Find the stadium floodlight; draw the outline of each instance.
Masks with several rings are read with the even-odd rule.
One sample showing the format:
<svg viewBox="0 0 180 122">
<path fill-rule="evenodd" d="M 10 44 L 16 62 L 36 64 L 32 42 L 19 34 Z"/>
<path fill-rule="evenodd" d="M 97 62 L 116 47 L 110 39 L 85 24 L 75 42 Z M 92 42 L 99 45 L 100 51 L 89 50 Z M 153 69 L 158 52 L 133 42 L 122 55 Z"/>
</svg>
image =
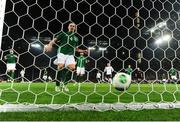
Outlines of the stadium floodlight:
<svg viewBox="0 0 180 122">
<path fill-rule="evenodd" d="M 89 50 L 95 50 L 95 47 L 88 47 Z"/>
<path fill-rule="evenodd" d="M 39 49 L 41 49 L 41 45 L 37 43 L 33 43 L 32 45 L 31 43 L 31 47 Z"/>
<path fill-rule="evenodd" d="M 171 40 L 171 35 L 167 34 L 157 39 L 155 43 L 158 44 L 162 44 L 160 43 L 166 42 Z"/>
<path fill-rule="evenodd" d="M 162 40 L 166 41 L 170 41 L 171 39 L 171 35 L 167 34 L 163 36 L 162 39 Z"/>
<path fill-rule="evenodd" d="M 107 49 L 105 48 L 99 47 L 99 51 L 105 51 Z"/>
<path fill-rule="evenodd" d="M 151 31 L 150 32 L 152 33 L 156 30 L 153 28 L 149 30 Z"/>
<path fill-rule="evenodd" d="M 157 27 L 160 28 L 161 28 L 167 25 L 166 22 L 162 22 L 158 24 Z"/>
<path fill-rule="evenodd" d="M 157 29 L 161 29 L 165 27 L 167 25 L 166 21 L 162 22 L 159 23 L 155 26 L 148 30 L 152 33 L 154 33 Z"/>
<path fill-rule="evenodd" d="M 160 38 L 156 40 L 155 44 L 161 44 L 163 42 L 162 38 Z"/>
<path fill-rule="evenodd" d="M 1 34 L 0 41 L 0 52 L 1 50 L 2 37 L 3 29 L 4 20 L 5 10 L 6 0 L 1 0 L 0 5 L 1 5 L 0 16 L 1 16 L 0 19 L 0 24 L 1 22 L 0 27 L 0 36 Z"/>
</svg>

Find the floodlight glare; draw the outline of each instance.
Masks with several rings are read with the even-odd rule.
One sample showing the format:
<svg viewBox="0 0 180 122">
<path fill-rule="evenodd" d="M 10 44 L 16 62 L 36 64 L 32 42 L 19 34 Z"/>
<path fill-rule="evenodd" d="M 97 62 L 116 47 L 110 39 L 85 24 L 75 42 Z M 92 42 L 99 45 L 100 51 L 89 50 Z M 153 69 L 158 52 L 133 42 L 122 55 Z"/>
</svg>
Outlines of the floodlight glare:
<svg viewBox="0 0 180 122">
<path fill-rule="evenodd" d="M 100 52 L 101 51 L 105 51 L 107 49 L 105 48 L 99 47 Z"/>
<path fill-rule="evenodd" d="M 162 23 L 158 23 L 156 26 L 152 27 L 149 31 L 152 33 L 153 33 L 158 29 L 162 29 L 168 24 L 165 22 L 160 22 Z"/>
<path fill-rule="evenodd" d="M 156 30 L 153 28 L 149 31 L 152 33 Z"/>
<path fill-rule="evenodd" d="M 161 44 L 163 42 L 162 38 L 160 38 L 156 40 L 155 44 Z"/>
<path fill-rule="evenodd" d="M 39 49 L 41 49 L 41 45 L 37 43 L 33 43 L 35 44 L 31 44 L 31 47 Z"/>
<path fill-rule="evenodd" d="M 88 47 L 88 50 L 95 50 L 95 48 L 93 47 Z"/>
<path fill-rule="evenodd" d="M 171 35 L 167 34 L 168 35 L 164 35 L 162 38 L 162 40 L 166 41 L 170 41 L 171 39 Z"/>
<path fill-rule="evenodd" d="M 171 40 L 171 35 L 167 34 L 157 39 L 155 43 L 158 44 L 162 44 L 160 43 L 166 42 Z"/>
<path fill-rule="evenodd" d="M 159 23 L 158 26 L 160 28 L 164 27 L 165 25 L 166 27 L 166 22 L 161 22 L 163 23 Z"/>
</svg>

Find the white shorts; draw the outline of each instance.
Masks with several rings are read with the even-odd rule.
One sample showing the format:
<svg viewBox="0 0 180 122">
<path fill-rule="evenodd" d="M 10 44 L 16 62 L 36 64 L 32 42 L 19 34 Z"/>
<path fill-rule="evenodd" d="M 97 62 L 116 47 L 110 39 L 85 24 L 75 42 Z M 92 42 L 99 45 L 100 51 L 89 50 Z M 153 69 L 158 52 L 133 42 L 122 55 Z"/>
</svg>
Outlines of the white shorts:
<svg viewBox="0 0 180 122">
<path fill-rule="evenodd" d="M 16 64 L 14 63 L 9 63 L 5 66 L 7 66 L 7 70 L 16 70 Z"/>
<path fill-rule="evenodd" d="M 177 77 L 175 76 L 171 76 L 171 79 L 177 80 Z"/>
<path fill-rule="evenodd" d="M 85 68 L 77 67 L 76 72 L 77 74 L 84 75 L 85 73 Z"/>
<path fill-rule="evenodd" d="M 56 65 L 60 64 L 64 64 L 65 66 L 65 67 L 71 64 L 74 64 L 75 66 L 76 63 L 73 55 L 65 55 L 61 53 L 58 53 L 57 58 L 58 59 L 55 59 L 53 63 Z"/>
</svg>

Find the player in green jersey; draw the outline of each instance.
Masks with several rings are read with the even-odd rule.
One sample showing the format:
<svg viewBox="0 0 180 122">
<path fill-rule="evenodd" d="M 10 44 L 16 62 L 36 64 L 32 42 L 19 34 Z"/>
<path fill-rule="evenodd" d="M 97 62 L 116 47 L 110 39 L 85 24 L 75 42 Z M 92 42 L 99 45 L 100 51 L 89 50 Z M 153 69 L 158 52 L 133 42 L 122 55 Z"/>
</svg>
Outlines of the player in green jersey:
<svg viewBox="0 0 180 122">
<path fill-rule="evenodd" d="M 77 61 L 76 65 L 77 67 L 76 71 L 77 75 L 76 80 L 77 82 L 81 81 L 82 78 L 83 80 L 83 76 L 85 73 L 85 65 L 88 61 L 84 55 L 84 53 L 80 53 L 80 55 L 81 56 L 77 57 Z"/>
<path fill-rule="evenodd" d="M 129 66 L 128 64 L 128 68 L 125 69 L 125 72 L 131 76 L 132 75 L 132 71 L 133 71 L 130 64 Z"/>
<path fill-rule="evenodd" d="M 4 58 L 7 62 L 7 66 L 6 64 L 7 68 L 7 72 L 9 79 L 8 77 L 8 81 L 13 81 L 14 79 L 14 75 L 16 68 L 16 61 L 17 57 L 14 53 L 12 49 L 10 49 L 10 53 L 5 56 Z"/>
<path fill-rule="evenodd" d="M 176 69 L 172 68 L 169 70 L 170 79 L 171 78 L 173 80 L 177 80 L 177 73 Z"/>
<path fill-rule="evenodd" d="M 62 89 L 59 89 L 60 83 L 59 81 L 63 82 L 62 90 L 69 91 L 69 90 L 66 86 L 66 85 L 71 78 L 71 71 L 74 71 L 75 69 L 75 65 L 76 63 L 74 58 L 75 52 L 76 51 L 80 53 L 83 52 L 83 53 L 87 53 L 87 50 L 84 50 L 77 48 L 79 40 L 77 36 L 75 35 L 76 25 L 75 23 L 71 22 L 68 26 L 68 32 L 60 32 L 53 40 L 49 42 L 49 44 L 45 46 L 45 50 L 46 52 L 51 51 L 53 45 L 56 44 L 58 45 L 57 58 L 55 61 L 55 64 L 57 64 L 58 73 L 57 78 L 59 80 L 58 82 L 57 80 L 55 89 L 56 91 L 60 91 Z"/>
<path fill-rule="evenodd" d="M 167 81 L 166 74 L 164 72 L 162 75 L 162 83 L 167 83 L 168 79 Z"/>
</svg>

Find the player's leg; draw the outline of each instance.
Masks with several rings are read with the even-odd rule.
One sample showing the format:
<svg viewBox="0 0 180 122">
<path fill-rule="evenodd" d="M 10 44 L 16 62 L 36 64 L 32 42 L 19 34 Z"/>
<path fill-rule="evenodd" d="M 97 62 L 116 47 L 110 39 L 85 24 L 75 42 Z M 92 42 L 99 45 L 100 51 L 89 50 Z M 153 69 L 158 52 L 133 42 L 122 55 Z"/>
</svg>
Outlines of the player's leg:
<svg viewBox="0 0 180 122">
<path fill-rule="evenodd" d="M 72 78 L 72 74 L 75 69 L 75 60 L 73 55 L 69 56 L 68 56 L 66 60 L 65 65 L 67 68 L 67 70 L 64 74 L 65 77 L 63 81 L 64 83 L 64 91 L 69 91 L 69 90 L 66 86 L 71 79 Z"/>
<path fill-rule="evenodd" d="M 110 75 L 108 73 L 107 78 L 107 82 L 110 83 Z"/>
<path fill-rule="evenodd" d="M 65 74 L 65 80 L 66 78 L 65 83 L 65 84 L 69 83 L 67 81 L 69 81 L 71 77 L 73 71 L 75 70 L 75 64 L 69 64 L 67 67 L 68 70 Z M 66 77 L 69 76 L 70 76 L 70 77 Z"/>
<path fill-rule="evenodd" d="M 9 82 L 10 81 L 11 73 L 10 64 L 7 63 L 6 65 L 7 71 L 7 81 Z"/>
<path fill-rule="evenodd" d="M 64 64 L 58 64 L 58 68 L 57 77 L 56 84 L 55 91 L 61 91 L 61 87 L 60 89 L 61 85 L 62 80 L 63 82 L 63 76 L 64 78 L 63 73 L 64 75 L 64 71 L 65 67 L 64 69 Z"/>
<path fill-rule="evenodd" d="M 12 70 L 11 73 L 11 80 L 14 81 L 15 74 L 15 70 Z"/>
<path fill-rule="evenodd" d="M 106 74 L 104 79 L 106 83 L 107 81 L 108 83 L 108 75 Z"/>
<path fill-rule="evenodd" d="M 97 78 L 97 82 L 100 83 L 100 78 Z"/>
<path fill-rule="evenodd" d="M 76 82 L 79 82 L 80 72 L 80 67 L 77 67 L 76 74 Z"/>
<path fill-rule="evenodd" d="M 80 71 L 80 81 L 83 82 L 84 81 L 85 69 L 86 68 L 81 68 Z"/>
<path fill-rule="evenodd" d="M 175 83 L 177 79 L 176 75 L 173 75 L 172 78 L 172 83 Z"/>
<path fill-rule="evenodd" d="M 109 83 L 112 84 L 112 75 L 113 74 L 109 75 Z"/>
<path fill-rule="evenodd" d="M 67 85 L 70 80 L 71 80 L 72 76 L 72 72 L 73 72 L 75 68 L 75 64 L 72 64 L 68 65 L 65 72 L 64 73 L 63 86 L 63 90 L 65 91 L 69 91 L 69 90 L 66 85 Z"/>
<path fill-rule="evenodd" d="M 60 87 L 60 82 L 62 82 L 64 77 L 65 68 L 63 67 L 65 67 L 64 63 L 65 65 L 66 56 L 64 54 L 60 53 L 57 55 L 56 63 L 58 72 L 57 73 L 57 77 L 55 91 L 60 91 L 61 90 Z"/>
<path fill-rule="evenodd" d="M 48 81 L 50 81 L 51 83 L 52 80 L 51 76 L 48 76 Z"/>
<path fill-rule="evenodd" d="M 24 82 L 24 76 L 21 77 L 21 82 Z"/>
<path fill-rule="evenodd" d="M 16 68 L 16 64 L 14 63 L 12 64 L 7 64 L 7 68 L 8 80 L 10 79 L 12 82 L 14 80 L 14 76 L 15 74 L 14 73 L 16 69 L 15 66 Z"/>
<path fill-rule="evenodd" d="M 10 70 L 8 70 L 8 68 L 7 68 L 7 81 L 10 81 L 10 75 L 11 75 L 11 73 Z M 8 66 L 7 66 L 8 67 Z"/>
<path fill-rule="evenodd" d="M 11 76 L 12 80 L 14 80 L 15 75 L 16 65 L 17 64 L 13 63 L 11 69 L 12 67 L 11 71 L 12 69 L 11 73 L 12 71 Z"/>
</svg>

